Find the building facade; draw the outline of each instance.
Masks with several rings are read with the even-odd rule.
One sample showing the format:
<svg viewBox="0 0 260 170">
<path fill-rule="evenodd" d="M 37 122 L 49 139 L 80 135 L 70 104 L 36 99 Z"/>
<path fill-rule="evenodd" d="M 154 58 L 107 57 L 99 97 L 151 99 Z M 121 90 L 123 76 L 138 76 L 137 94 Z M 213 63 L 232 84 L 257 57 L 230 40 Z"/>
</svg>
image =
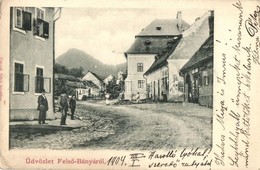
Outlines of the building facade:
<svg viewBox="0 0 260 170">
<path fill-rule="evenodd" d="M 104 84 L 102 79 L 96 74 L 90 71 L 88 71 L 88 72 L 82 79 L 82 81 L 92 81 L 97 87 L 98 85 L 99 91 L 100 91 L 104 90 Z"/>
<path fill-rule="evenodd" d="M 205 42 L 201 47 L 192 57 L 182 68 L 180 71 L 180 75 L 184 77 L 185 83 L 185 101 L 193 103 L 197 103 L 201 105 L 209 107 L 213 107 L 213 51 L 214 53 L 213 46 L 214 38 L 213 33 Z"/>
<path fill-rule="evenodd" d="M 167 47 L 167 43 L 173 39 L 178 38 L 184 30 L 185 30 L 190 26 L 182 19 L 181 12 L 178 12 L 176 19 L 165 20 L 157 19 L 150 24 L 137 35 L 134 42 L 127 52 L 125 52 L 125 56 L 127 60 L 127 77 L 125 81 L 125 99 L 132 99 L 135 94 L 140 93 L 140 98 L 144 99 L 148 97 L 148 92 L 147 79 L 144 74 L 151 66 L 154 63 L 156 55 L 162 51 Z"/>
<path fill-rule="evenodd" d="M 153 100 L 166 101 L 170 101 L 179 102 L 184 101 L 184 94 L 185 96 L 184 87 L 184 79 L 179 74 L 180 69 L 186 64 L 189 60 L 198 50 L 201 46 L 207 39 L 210 36 L 212 12 L 210 10 L 202 16 L 196 19 L 196 21 L 187 29 L 183 32 L 181 37 L 175 38 L 167 42 L 167 47 L 157 55 L 156 54 L 156 59 L 150 68 L 146 71 L 145 75 L 147 79 L 147 83 L 148 87 L 147 90 L 149 98 Z"/>
<path fill-rule="evenodd" d="M 10 13 L 10 119 L 12 120 L 19 119 L 32 120 L 38 118 L 37 103 L 37 99 L 43 89 L 45 89 L 49 105 L 49 109 L 47 113 L 47 118 L 53 118 L 53 104 L 52 99 L 53 93 L 52 89 L 53 85 L 53 43 L 54 35 L 53 37 L 54 8 L 17 7 L 12 7 Z"/>
</svg>

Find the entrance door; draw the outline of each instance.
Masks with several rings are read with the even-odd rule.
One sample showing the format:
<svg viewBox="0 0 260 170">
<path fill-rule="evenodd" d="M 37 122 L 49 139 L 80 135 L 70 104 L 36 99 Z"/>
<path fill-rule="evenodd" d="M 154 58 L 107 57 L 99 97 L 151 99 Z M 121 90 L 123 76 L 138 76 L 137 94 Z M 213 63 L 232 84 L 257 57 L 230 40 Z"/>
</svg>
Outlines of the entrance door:
<svg viewBox="0 0 260 170">
<path fill-rule="evenodd" d="M 192 99 L 193 103 L 198 103 L 199 90 L 199 86 L 198 82 L 199 82 L 198 74 L 194 74 L 196 75 L 193 75 L 193 79 L 194 81 L 193 86 Z"/>
</svg>

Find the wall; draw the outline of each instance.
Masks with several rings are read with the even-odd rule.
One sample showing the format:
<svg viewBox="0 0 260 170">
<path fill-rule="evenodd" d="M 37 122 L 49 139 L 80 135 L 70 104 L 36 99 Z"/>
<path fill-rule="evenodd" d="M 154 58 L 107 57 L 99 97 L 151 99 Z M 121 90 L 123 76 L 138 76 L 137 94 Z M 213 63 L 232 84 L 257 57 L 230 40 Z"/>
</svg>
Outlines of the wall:
<svg viewBox="0 0 260 170">
<path fill-rule="evenodd" d="M 45 21 L 49 22 L 49 38 L 47 39 L 40 38 L 33 35 L 33 22 L 31 31 L 24 31 L 24 32 L 14 28 L 13 21 L 13 11 L 11 7 L 10 47 L 10 110 L 10 119 L 30 119 L 30 120 L 38 118 L 37 103 L 37 98 L 41 94 L 35 93 L 35 86 L 36 66 L 42 67 L 44 71 L 43 76 L 51 78 L 51 88 L 53 85 L 53 47 L 53 20 L 54 8 L 45 8 Z M 29 85 L 29 92 L 14 92 L 14 62 L 16 61 L 24 63 L 24 74 L 30 74 Z M 50 93 L 46 93 L 49 105 L 49 110 L 47 113 L 47 118 L 54 118 L 53 112 L 52 93 L 52 88 Z M 32 13 L 32 19 L 35 15 L 35 8 L 31 8 L 27 9 Z"/>
<path fill-rule="evenodd" d="M 168 100 L 171 101 L 179 102 L 180 101 L 184 101 L 184 78 L 179 75 L 179 72 L 182 67 L 186 64 L 189 59 L 170 59 L 168 60 L 169 70 L 169 87 Z M 183 88 L 178 86 L 181 84 L 183 84 Z"/>
<path fill-rule="evenodd" d="M 127 57 L 127 63 L 128 73 L 127 77 L 125 81 L 126 86 L 125 95 L 125 99 L 131 99 L 133 95 L 137 94 L 138 91 L 140 94 L 140 98 L 143 99 L 147 97 L 146 90 L 146 80 L 143 76 L 143 75 L 150 67 L 154 61 L 155 57 L 155 54 L 128 54 Z M 137 63 L 143 63 L 143 72 L 137 72 Z M 138 80 L 144 80 L 144 87 L 142 88 L 138 88 Z"/>
<path fill-rule="evenodd" d="M 205 63 L 203 63 L 203 65 L 197 67 L 199 71 L 195 74 L 199 74 L 201 77 L 201 82 L 197 89 L 198 89 L 198 95 L 199 93 L 198 100 L 198 104 L 209 107 L 213 107 L 213 61 L 209 61 Z M 193 84 L 194 82 L 194 75 L 192 74 L 192 70 L 190 70 L 184 74 L 185 79 L 188 76 L 186 75 L 190 75 L 190 79 Z M 188 85 L 185 81 L 185 101 L 188 102 Z M 206 85 L 204 81 L 205 81 L 204 77 L 203 76 L 203 71 L 204 71 L 207 73 L 208 77 L 208 84 Z"/>
</svg>

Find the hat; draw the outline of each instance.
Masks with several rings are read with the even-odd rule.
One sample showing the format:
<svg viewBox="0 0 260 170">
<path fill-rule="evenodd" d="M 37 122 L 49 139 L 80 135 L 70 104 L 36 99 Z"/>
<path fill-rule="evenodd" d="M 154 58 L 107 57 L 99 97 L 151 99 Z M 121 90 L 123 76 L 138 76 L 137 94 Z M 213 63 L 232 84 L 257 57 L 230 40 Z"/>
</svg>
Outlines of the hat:
<svg viewBox="0 0 260 170">
<path fill-rule="evenodd" d="M 41 89 L 43 90 L 40 92 L 45 93 L 46 92 L 45 89 Z"/>
</svg>

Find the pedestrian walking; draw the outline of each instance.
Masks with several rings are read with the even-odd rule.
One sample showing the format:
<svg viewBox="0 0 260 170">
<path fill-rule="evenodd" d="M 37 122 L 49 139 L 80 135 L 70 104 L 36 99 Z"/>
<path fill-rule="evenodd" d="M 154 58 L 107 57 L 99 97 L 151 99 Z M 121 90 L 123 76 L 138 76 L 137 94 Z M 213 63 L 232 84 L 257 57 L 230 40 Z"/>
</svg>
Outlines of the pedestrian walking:
<svg viewBox="0 0 260 170">
<path fill-rule="evenodd" d="M 38 98 L 38 103 L 37 110 L 39 111 L 39 115 L 38 122 L 40 124 L 48 124 L 45 122 L 46 118 L 46 113 L 48 110 L 48 103 L 47 99 L 45 95 L 45 91 L 44 88 L 41 92 L 41 94 Z"/>
<path fill-rule="evenodd" d="M 58 100 L 58 104 L 61 112 L 61 121 L 60 125 L 66 125 L 66 121 L 68 108 L 68 102 L 67 95 L 65 91 L 63 91 L 60 96 Z"/>
<path fill-rule="evenodd" d="M 74 95 L 73 94 L 69 102 L 70 107 L 71 111 L 71 120 L 74 120 L 75 119 L 74 116 L 75 111 L 76 107 L 76 96 Z"/>
</svg>

